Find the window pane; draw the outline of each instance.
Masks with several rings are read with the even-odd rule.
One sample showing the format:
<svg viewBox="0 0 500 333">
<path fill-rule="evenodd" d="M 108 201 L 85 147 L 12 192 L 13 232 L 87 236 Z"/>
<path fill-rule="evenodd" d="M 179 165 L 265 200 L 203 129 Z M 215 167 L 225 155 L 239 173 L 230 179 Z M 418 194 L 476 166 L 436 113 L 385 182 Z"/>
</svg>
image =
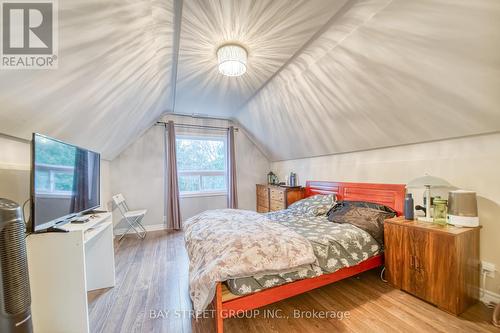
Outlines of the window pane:
<svg viewBox="0 0 500 333">
<path fill-rule="evenodd" d="M 210 170 L 225 171 L 225 146 L 224 141 L 213 139 L 202 139 L 178 138 L 176 142 L 178 171 L 193 171 Z"/>
<path fill-rule="evenodd" d="M 179 180 L 179 188 L 180 192 L 196 192 L 219 191 L 225 191 L 226 187 L 226 177 L 225 173 L 226 165 L 226 153 L 225 140 L 221 138 L 185 137 L 181 136 L 176 137 L 177 161 Z"/>
<path fill-rule="evenodd" d="M 40 172 L 36 172 L 35 187 L 37 190 L 42 191 L 50 191 L 50 182 L 49 173 L 48 171 L 42 172 L 44 171 L 38 171 Z"/>
<path fill-rule="evenodd" d="M 202 189 L 206 191 L 217 190 L 225 190 L 226 188 L 226 180 L 225 182 L 226 177 L 224 176 L 202 176 Z"/>
<path fill-rule="evenodd" d="M 190 176 L 180 175 L 179 178 L 179 191 L 182 192 L 189 192 L 200 191 L 201 187 L 200 180 L 200 176 L 196 175 L 194 176 L 188 175 Z"/>
<path fill-rule="evenodd" d="M 56 172 L 55 174 L 54 172 L 54 186 L 56 191 L 64 191 L 69 192 L 73 190 L 73 174 L 60 172 Z"/>
</svg>

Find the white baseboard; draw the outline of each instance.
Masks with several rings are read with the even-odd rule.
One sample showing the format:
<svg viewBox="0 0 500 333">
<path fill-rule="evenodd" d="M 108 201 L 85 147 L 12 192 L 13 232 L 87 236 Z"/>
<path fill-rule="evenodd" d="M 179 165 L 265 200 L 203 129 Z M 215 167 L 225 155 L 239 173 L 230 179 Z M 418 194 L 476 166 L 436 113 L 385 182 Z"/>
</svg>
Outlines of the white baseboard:
<svg viewBox="0 0 500 333">
<path fill-rule="evenodd" d="M 167 226 L 164 224 L 157 224 L 155 225 L 144 225 L 144 227 L 148 233 L 149 232 L 156 231 L 167 230 Z M 116 236 L 124 234 L 127 230 L 126 228 L 120 228 L 118 229 L 114 229 L 114 235 Z M 127 233 L 129 234 L 133 234 L 135 233 L 132 229 Z"/>
<path fill-rule="evenodd" d="M 483 295 L 480 300 L 484 303 L 487 304 L 492 303 L 496 303 L 496 304 L 500 303 L 500 294 L 495 293 L 491 291 L 480 288 L 480 295 Z"/>
</svg>

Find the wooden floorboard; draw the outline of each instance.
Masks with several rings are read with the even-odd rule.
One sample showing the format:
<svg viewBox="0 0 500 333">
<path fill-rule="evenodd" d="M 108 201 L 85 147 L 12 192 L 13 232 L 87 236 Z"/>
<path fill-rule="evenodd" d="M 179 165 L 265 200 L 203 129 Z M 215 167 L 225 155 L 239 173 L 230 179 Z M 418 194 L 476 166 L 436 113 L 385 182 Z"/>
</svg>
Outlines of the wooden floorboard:
<svg viewBox="0 0 500 333">
<path fill-rule="evenodd" d="M 225 320 L 224 327 L 226 333 L 246 332 L 254 333 L 286 332 L 284 333 L 327 332 L 500 332 L 490 323 L 492 310 L 479 303 L 472 307 L 459 317 L 448 314 L 410 295 L 395 289 L 380 280 L 378 276 L 379 270 L 374 270 L 262 308 L 256 318 L 233 318 Z M 194 321 L 190 316 L 191 305 L 188 288 L 188 259 L 181 232 L 170 233 L 162 231 L 148 233 L 146 239 L 140 240 L 129 234 L 121 242 L 115 241 L 116 287 L 92 292 L 88 294 L 91 332 L 116 333 L 142 332 L 175 333 L 208 332 L 206 321 Z M 331 311 L 349 313 L 349 317 L 344 319 L 294 318 L 293 313 L 297 310 L 306 311 L 310 314 L 314 311 Z M 271 314 L 278 314 L 284 318 L 269 318 Z"/>
</svg>

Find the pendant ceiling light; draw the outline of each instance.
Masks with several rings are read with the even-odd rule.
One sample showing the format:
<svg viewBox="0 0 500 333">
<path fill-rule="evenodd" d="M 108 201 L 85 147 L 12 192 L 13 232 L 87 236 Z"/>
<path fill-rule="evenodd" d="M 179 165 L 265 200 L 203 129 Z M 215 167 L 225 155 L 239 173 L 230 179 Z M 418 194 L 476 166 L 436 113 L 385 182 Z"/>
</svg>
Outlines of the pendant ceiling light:
<svg viewBox="0 0 500 333">
<path fill-rule="evenodd" d="M 231 77 L 243 75 L 246 71 L 247 57 L 247 51 L 241 46 L 234 44 L 229 44 L 221 46 L 217 51 L 218 63 L 218 68 L 220 73 L 226 76 L 231 76 Z"/>
</svg>

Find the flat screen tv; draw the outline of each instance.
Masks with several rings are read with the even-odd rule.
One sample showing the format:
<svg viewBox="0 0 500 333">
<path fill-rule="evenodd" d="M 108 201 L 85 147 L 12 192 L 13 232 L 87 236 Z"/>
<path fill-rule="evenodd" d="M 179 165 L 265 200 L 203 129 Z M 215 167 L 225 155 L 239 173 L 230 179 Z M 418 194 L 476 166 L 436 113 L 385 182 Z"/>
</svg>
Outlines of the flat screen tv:
<svg viewBox="0 0 500 333">
<path fill-rule="evenodd" d="M 38 134 L 34 132 L 32 144 L 31 193 L 32 207 L 31 211 L 30 232 L 38 232 L 45 231 L 51 227 L 55 228 L 70 221 L 70 219 L 100 206 L 100 154 Z"/>
</svg>

